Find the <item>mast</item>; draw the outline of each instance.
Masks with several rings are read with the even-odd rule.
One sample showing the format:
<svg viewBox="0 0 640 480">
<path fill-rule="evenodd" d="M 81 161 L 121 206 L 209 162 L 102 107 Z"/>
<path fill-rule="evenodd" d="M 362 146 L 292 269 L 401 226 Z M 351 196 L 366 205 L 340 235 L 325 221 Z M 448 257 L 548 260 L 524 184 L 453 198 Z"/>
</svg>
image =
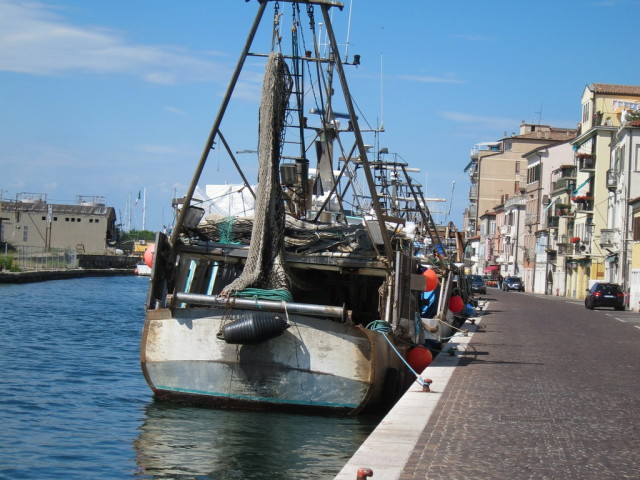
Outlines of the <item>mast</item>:
<svg viewBox="0 0 640 480">
<path fill-rule="evenodd" d="M 380 230 L 383 239 L 385 254 L 390 263 L 393 261 L 393 252 L 390 239 L 386 230 L 385 219 L 380 204 L 379 198 L 376 191 L 375 184 L 369 163 L 361 132 L 356 117 L 355 109 L 353 103 L 342 64 L 339 59 L 335 63 L 343 92 L 344 98 L 352 124 L 355 138 L 368 187 L 371 196 L 372 204 Z M 321 9 L 326 25 L 326 30 L 334 56 L 338 54 L 337 44 L 328 11 L 327 5 L 321 5 Z"/>
</svg>

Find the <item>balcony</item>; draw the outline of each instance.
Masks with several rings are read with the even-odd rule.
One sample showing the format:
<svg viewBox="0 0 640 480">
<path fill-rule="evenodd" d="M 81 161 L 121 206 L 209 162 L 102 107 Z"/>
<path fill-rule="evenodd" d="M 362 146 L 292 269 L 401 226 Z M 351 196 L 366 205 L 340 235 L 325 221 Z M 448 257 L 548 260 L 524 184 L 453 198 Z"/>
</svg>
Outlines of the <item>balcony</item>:
<svg viewBox="0 0 640 480">
<path fill-rule="evenodd" d="M 474 219 L 475 219 L 477 212 L 477 205 L 474 203 L 472 203 L 468 208 L 468 214 L 469 218 Z"/>
<path fill-rule="evenodd" d="M 469 199 L 472 200 L 477 200 L 478 194 L 478 188 L 477 184 L 472 184 L 469 190 Z"/>
<path fill-rule="evenodd" d="M 552 191 L 554 194 L 560 191 L 570 190 L 574 190 L 576 186 L 576 182 L 575 179 L 569 178 L 560 178 L 552 184 Z"/>
<path fill-rule="evenodd" d="M 512 225 L 505 224 L 505 225 L 500 226 L 500 232 L 502 236 L 511 236 L 511 233 Z"/>
<path fill-rule="evenodd" d="M 578 167 L 580 171 L 588 171 L 595 170 L 595 166 L 596 158 L 594 154 L 579 153 L 575 156 L 578 162 Z"/>
<path fill-rule="evenodd" d="M 556 216 L 562 217 L 564 216 L 565 217 L 574 216 L 574 214 L 570 205 L 566 204 L 556 204 L 555 206 L 555 210 Z"/>
<path fill-rule="evenodd" d="M 525 206 L 526 204 L 526 199 L 524 195 L 516 195 L 507 199 L 504 203 L 504 205 L 505 209 L 512 208 L 520 206 Z"/>
<path fill-rule="evenodd" d="M 575 203 L 576 212 L 584 213 L 586 212 L 588 213 L 593 211 L 594 202 L 592 197 L 577 197 L 574 201 Z"/>
<path fill-rule="evenodd" d="M 614 246 L 615 236 L 615 229 L 600 229 L 600 238 L 599 245 L 604 248 L 609 248 Z"/>
<path fill-rule="evenodd" d="M 610 191 L 615 191 L 617 190 L 618 180 L 618 175 L 616 170 L 614 169 L 609 169 L 606 173 L 606 186 L 609 192 Z"/>
</svg>

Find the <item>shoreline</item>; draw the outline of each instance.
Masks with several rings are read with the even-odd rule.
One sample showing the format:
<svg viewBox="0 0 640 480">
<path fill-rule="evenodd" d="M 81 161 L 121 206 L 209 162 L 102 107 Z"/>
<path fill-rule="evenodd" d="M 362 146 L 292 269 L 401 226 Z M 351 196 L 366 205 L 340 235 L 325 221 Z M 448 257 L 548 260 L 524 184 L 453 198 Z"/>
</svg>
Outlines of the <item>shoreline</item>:
<svg viewBox="0 0 640 480">
<path fill-rule="evenodd" d="M 120 268 L 98 269 L 81 269 L 57 270 L 43 270 L 20 272 L 0 272 L 0 284 L 16 284 L 31 283 L 55 280 L 60 280 L 87 277 L 114 276 L 118 276 L 135 275 L 135 268 Z"/>
</svg>

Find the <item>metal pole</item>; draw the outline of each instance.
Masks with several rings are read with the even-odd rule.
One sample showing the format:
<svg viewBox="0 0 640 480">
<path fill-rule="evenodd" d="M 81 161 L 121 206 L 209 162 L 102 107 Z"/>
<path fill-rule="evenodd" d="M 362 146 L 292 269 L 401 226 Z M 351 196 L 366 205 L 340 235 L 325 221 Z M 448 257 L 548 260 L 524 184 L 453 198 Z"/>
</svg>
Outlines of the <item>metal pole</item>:
<svg viewBox="0 0 640 480">
<path fill-rule="evenodd" d="M 322 5 L 321 9 L 326 26 L 326 30 L 330 43 L 332 51 L 337 59 L 335 65 L 337 69 L 345 101 L 353 127 L 354 134 L 367 182 L 370 192 L 373 206 L 380 229 L 384 244 L 386 257 L 390 263 L 392 260 L 392 249 L 390 240 L 386 230 L 386 226 L 385 221 L 376 191 L 375 184 L 370 168 L 360 129 L 356 119 L 356 115 L 342 64 L 339 58 L 339 53 L 327 6 Z"/>
<path fill-rule="evenodd" d="M 230 297 L 232 298 L 210 295 L 181 292 L 177 292 L 174 296 L 174 303 L 180 302 L 184 303 L 215 306 L 226 308 L 236 308 L 255 310 L 264 310 L 302 314 L 318 316 L 326 316 L 334 318 L 341 318 L 344 322 L 347 317 L 345 307 L 288 302 L 268 300 L 264 300 Z"/>
<path fill-rule="evenodd" d="M 215 120 L 204 148 L 201 155 L 200 160 L 186 195 L 184 203 L 179 213 L 170 241 L 171 245 L 175 246 L 180 233 L 181 227 L 195 190 L 205 165 L 223 117 L 242 69 L 267 4 L 264 0 L 260 5 L 259 9 L 236 67 L 217 116 Z"/>
</svg>

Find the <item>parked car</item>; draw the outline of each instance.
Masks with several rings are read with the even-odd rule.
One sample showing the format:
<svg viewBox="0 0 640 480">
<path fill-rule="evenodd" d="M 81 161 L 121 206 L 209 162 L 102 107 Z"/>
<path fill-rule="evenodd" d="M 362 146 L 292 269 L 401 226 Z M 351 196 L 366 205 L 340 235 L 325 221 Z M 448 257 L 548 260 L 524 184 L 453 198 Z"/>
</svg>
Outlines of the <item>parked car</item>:
<svg viewBox="0 0 640 480">
<path fill-rule="evenodd" d="M 524 284 L 520 277 L 514 276 L 509 276 L 504 279 L 502 285 L 502 290 L 505 291 L 514 290 L 524 292 Z"/>
<path fill-rule="evenodd" d="M 486 289 L 486 285 L 485 281 L 482 276 L 478 275 L 471 275 L 471 292 L 473 293 L 477 293 L 486 294 L 487 290 Z"/>
<path fill-rule="evenodd" d="M 625 300 L 623 291 L 619 284 L 602 282 L 595 282 L 587 292 L 585 299 L 585 308 L 592 310 L 596 307 L 612 307 L 616 310 L 625 310 Z"/>
</svg>

